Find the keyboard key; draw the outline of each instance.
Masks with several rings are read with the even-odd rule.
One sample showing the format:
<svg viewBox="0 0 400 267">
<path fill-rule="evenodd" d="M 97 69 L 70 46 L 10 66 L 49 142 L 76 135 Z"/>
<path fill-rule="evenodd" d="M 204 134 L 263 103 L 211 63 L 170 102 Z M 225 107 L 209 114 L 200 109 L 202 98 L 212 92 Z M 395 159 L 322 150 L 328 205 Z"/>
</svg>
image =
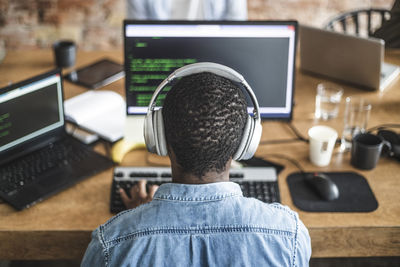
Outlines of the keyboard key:
<svg viewBox="0 0 400 267">
<path fill-rule="evenodd" d="M 59 167 L 63 168 L 71 163 L 81 161 L 85 159 L 89 152 L 87 150 L 77 146 L 67 141 L 63 142 L 57 142 L 49 145 L 24 157 L 19 158 L 0 167 L 0 175 L 2 183 L 0 190 L 1 191 L 7 194 L 10 192 L 23 187 L 35 181 L 37 177 L 40 177 L 40 174 L 47 172 L 52 169 Z"/>
<path fill-rule="evenodd" d="M 118 172 L 114 174 L 116 176 L 114 177 L 119 177 L 119 178 L 123 177 L 123 173 L 122 172 Z"/>
</svg>

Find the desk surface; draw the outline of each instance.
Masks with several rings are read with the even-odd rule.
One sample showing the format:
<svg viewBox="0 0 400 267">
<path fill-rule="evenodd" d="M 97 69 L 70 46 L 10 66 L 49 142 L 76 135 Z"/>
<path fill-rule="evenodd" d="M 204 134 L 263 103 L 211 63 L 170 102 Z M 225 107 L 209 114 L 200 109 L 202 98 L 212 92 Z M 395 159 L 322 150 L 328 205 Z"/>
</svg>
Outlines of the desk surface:
<svg viewBox="0 0 400 267">
<path fill-rule="evenodd" d="M 400 256 L 400 163 L 392 159 L 381 158 L 376 169 L 369 171 L 355 170 L 349 163 L 349 154 L 334 153 L 330 166 L 321 168 L 313 166 L 308 159 L 308 145 L 299 143 L 262 145 L 258 149 L 256 155 L 286 166 L 279 176 L 279 182 L 282 203 L 297 211 L 310 232 L 312 241 L 313 257 L 352 257 L 375 256 Z M 0 204 L 0 259 L 79 259 L 83 254 L 90 240 L 91 231 L 109 219 L 112 215 L 109 211 L 109 203 L 112 174 L 112 168 L 77 184 L 71 188 L 60 193 L 41 203 L 19 213 L 4 203 Z M 297 171 L 296 167 L 283 159 L 273 157 L 277 152 L 298 160 L 306 171 L 356 171 L 366 177 L 379 203 L 378 210 L 368 213 L 313 213 L 300 211 L 293 205 L 285 178 L 291 173 Z M 315 91 L 316 86 L 323 79 L 303 74 L 299 70 L 296 74 L 295 104 L 293 124 L 297 127 L 302 135 L 306 136 L 308 128 L 317 124 L 329 125 L 341 133 L 344 107 L 343 100 L 338 119 L 325 122 L 318 122 L 313 119 Z M 53 65 L 52 52 L 47 50 L 35 51 L 9 51 L 4 61 L 0 66 L 0 88 L 11 81 L 16 82 L 51 69 Z M 371 101 L 372 105 L 371 117 L 369 123 L 370 127 L 384 123 L 400 123 L 400 79 L 398 79 L 383 92 L 370 92 L 344 85 L 344 97 L 351 95 L 361 95 Z M 293 134 L 285 123 L 273 122 L 263 122 L 262 141 L 291 138 Z M 129 153 L 124 159 L 121 165 L 147 166 L 151 162 L 168 162 L 148 154 L 143 149 Z M 83 66 L 103 57 L 108 57 L 122 63 L 122 52 L 80 52 L 77 57 L 77 66 Z M 65 82 L 65 97 L 68 98 L 86 91 L 81 87 Z M 400 65 L 400 51 L 391 51 L 386 54 L 388 62 Z M 103 89 L 116 91 L 124 95 L 124 81 L 120 80 Z M 102 150 L 102 146 L 98 145 L 95 149 Z"/>
</svg>

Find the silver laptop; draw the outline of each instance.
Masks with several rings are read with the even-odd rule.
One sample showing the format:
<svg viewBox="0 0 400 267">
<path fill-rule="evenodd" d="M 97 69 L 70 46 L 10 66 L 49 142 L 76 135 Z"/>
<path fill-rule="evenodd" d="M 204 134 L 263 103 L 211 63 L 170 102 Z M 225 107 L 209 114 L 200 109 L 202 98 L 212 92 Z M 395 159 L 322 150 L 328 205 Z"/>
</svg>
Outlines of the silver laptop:
<svg viewBox="0 0 400 267">
<path fill-rule="evenodd" d="M 363 88 L 371 90 L 384 90 L 400 73 L 400 67 L 383 62 L 384 56 L 384 40 L 373 38 L 364 38 L 302 25 L 300 27 L 300 68 L 304 71 L 322 75 L 327 77 L 357 85 Z"/>
</svg>

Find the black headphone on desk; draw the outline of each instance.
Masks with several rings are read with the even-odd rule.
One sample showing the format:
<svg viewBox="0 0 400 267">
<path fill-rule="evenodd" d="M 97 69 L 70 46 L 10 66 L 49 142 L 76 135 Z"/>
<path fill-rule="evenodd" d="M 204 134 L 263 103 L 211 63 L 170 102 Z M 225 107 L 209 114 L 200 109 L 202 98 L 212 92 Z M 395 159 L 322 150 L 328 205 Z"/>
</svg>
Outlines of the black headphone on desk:
<svg viewBox="0 0 400 267">
<path fill-rule="evenodd" d="M 384 140 L 390 143 L 390 147 L 389 148 L 385 148 L 382 152 L 383 155 L 387 155 L 387 156 L 396 158 L 396 159 L 400 160 L 400 135 L 397 133 L 393 131 L 384 129 L 382 129 L 378 131 L 377 135 L 383 139 Z"/>
<path fill-rule="evenodd" d="M 396 128 L 400 128 L 400 124 L 382 124 L 371 128 L 367 130 L 367 133 L 371 133 L 375 131 L 377 131 L 376 135 L 384 141 L 386 141 L 388 145 L 383 148 L 381 155 L 386 156 L 392 157 L 397 159 L 400 160 L 400 134 L 395 132 L 390 129 Z"/>
<path fill-rule="evenodd" d="M 158 86 L 153 95 L 149 104 L 147 114 L 144 121 L 144 137 L 146 146 L 149 152 L 155 153 L 162 156 L 168 155 L 162 113 L 162 108 L 155 110 L 156 99 L 163 89 L 175 79 L 203 72 L 209 72 L 223 77 L 240 84 L 245 88 L 254 105 L 253 116 L 249 114 L 247 120 L 239 147 L 233 156 L 234 160 L 250 159 L 254 154 L 260 141 L 262 131 L 261 120 L 259 110 L 258 102 L 255 95 L 250 86 L 243 77 L 243 76 L 234 70 L 226 66 L 220 64 L 208 62 L 204 62 L 200 63 L 196 63 L 184 66 L 176 70 L 171 74 Z"/>
</svg>

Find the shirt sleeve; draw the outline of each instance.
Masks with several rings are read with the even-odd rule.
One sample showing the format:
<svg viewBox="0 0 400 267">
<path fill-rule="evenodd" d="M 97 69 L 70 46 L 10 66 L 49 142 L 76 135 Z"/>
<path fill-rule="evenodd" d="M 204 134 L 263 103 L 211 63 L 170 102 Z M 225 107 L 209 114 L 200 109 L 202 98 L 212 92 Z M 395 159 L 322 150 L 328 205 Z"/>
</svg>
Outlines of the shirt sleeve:
<svg viewBox="0 0 400 267">
<path fill-rule="evenodd" d="M 311 257 L 311 241 L 308 230 L 307 229 L 300 219 L 298 219 L 297 241 L 295 255 L 294 266 L 309 266 L 309 262 Z"/>
<path fill-rule="evenodd" d="M 105 261 L 104 250 L 104 249 L 100 240 L 100 236 L 99 229 L 96 229 L 96 230 L 92 232 L 92 239 L 86 251 L 83 259 L 81 263 L 81 267 L 92 266 L 99 266 L 97 267 L 107 266 Z"/>
</svg>

